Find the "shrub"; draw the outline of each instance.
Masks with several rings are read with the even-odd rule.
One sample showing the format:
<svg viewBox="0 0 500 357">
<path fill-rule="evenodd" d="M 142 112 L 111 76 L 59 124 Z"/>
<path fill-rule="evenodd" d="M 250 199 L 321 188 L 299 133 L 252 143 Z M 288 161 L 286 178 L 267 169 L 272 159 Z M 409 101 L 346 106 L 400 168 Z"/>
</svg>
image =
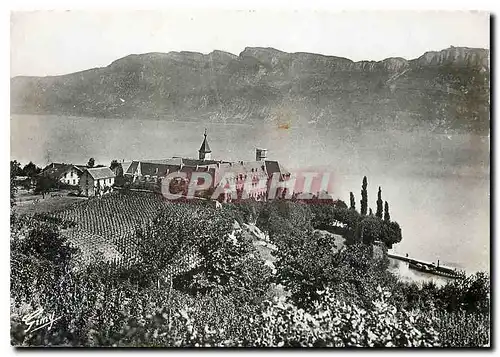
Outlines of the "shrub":
<svg viewBox="0 0 500 357">
<path fill-rule="evenodd" d="M 336 298 L 328 289 L 322 293 L 320 301 L 316 302 L 313 310 L 309 313 L 297 308 L 291 304 L 280 302 L 269 306 L 263 315 L 264 328 L 261 329 L 262 339 L 256 339 L 257 344 L 262 341 L 265 346 L 343 347 L 430 347 L 439 345 L 438 333 L 434 329 L 430 319 L 418 313 L 409 313 L 404 310 L 399 310 L 390 304 L 386 300 L 390 293 L 379 287 L 377 298 L 370 309 L 364 309 L 354 304 L 344 302 Z"/>
<path fill-rule="evenodd" d="M 174 346 L 229 346 L 262 347 L 430 347 L 439 346 L 439 335 L 432 325 L 432 319 L 420 313 L 409 313 L 403 310 L 399 310 L 387 303 L 386 298 L 390 293 L 380 288 L 378 297 L 373 303 L 371 309 L 367 310 L 353 304 L 340 301 L 328 290 L 321 292 L 321 300 L 315 303 L 313 311 L 307 312 L 281 299 L 265 302 L 262 313 L 245 317 L 246 331 L 238 335 L 228 335 L 224 329 L 215 328 L 210 323 L 201 328 L 197 327 L 195 321 L 192 317 L 193 309 L 187 307 L 179 311 L 174 317 L 182 322 L 176 336 L 177 341 L 173 341 Z"/>
<path fill-rule="evenodd" d="M 490 323 L 489 314 L 481 313 L 472 313 L 463 311 L 449 312 L 439 310 L 434 312 L 433 321 L 434 328 L 439 332 L 441 342 L 443 347 L 481 347 L 489 346 L 490 336 Z"/>
</svg>

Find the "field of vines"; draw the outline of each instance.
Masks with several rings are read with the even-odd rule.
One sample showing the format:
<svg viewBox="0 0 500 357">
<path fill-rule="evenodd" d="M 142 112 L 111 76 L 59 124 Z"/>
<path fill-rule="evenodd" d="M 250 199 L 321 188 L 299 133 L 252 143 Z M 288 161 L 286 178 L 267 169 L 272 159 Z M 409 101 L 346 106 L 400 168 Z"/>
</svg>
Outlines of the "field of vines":
<svg viewBox="0 0 500 357">
<path fill-rule="evenodd" d="M 106 238 L 100 235 L 95 235 L 75 227 L 62 231 L 62 233 L 68 240 L 71 244 L 79 248 L 81 254 L 74 258 L 80 263 L 89 263 L 98 257 L 102 257 L 105 261 L 109 261 L 121 264 L 123 256 L 118 249 L 118 246 L 107 241 Z"/>
<path fill-rule="evenodd" d="M 162 208 L 169 204 L 161 195 L 144 192 L 127 191 L 129 192 L 116 192 L 99 197 L 91 198 L 83 202 L 79 202 L 68 208 L 52 213 L 52 216 L 75 223 L 75 227 L 63 232 L 73 244 L 82 250 L 83 259 L 87 261 L 97 255 L 102 255 L 108 260 L 114 261 L 119 260 L 121 264 L 126 265 L 135 258 L 135 229 L 146 224 L 154 218 Z"/>
<path fill-rule="evenodd" d="M 74 246 L 80 249 L 81 253 L 77 260 L 87 264 L 98 257 L 123 267 L 127 267 L 137 260 L 137 250 L 135 233 L 137 228 L 147 225 L 165 207 L 170 204 L 161 195 L 151 192 L 129 191 L 122 191 L 88 199 L 58 211 L 54 211 L 50 215 L 67 222 L 74 222 L 76 226 L 66 229 L 62 232 Z M 181 256 L 175 265 L 169 266 L 166 270 L 166 275 L 175 275 L 193 268 L 201 261 L 195 249 L 191 249 Z"/>
</svg>

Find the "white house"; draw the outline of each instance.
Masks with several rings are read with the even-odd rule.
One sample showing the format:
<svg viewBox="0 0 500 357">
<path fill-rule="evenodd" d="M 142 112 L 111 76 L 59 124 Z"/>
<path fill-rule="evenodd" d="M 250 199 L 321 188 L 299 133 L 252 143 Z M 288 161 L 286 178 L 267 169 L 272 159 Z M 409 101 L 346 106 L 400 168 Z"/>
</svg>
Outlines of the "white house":
<svg viewBox="0 0 500 357">
<path fill-rule="evenodd" d="M 69 185 L 71 185 L 75 186 L 79 185 L 79 177 L 80 177 L 82 173 L 82 169 L 76 166 L 70 166 L 62 175 L 61 174 L 60 181 Z"/>
<path fill-rule="evenodd" d="M 90 196 L 98 196 L 112 191 L 112 187 L 115 181 L 115 174 L 110 168 L 106 167 L 102 167 L 98 168 L 90 168 L 85 170 L 81 176 L 79 186 L 83 195 Z"/>
<path fill-rule="evenodd" d="M 81 175 L 85 169 L 85 166 L 60 163 L 52 163 L 45 167 L 40 174 L 41 175 L 53 178 L 53 179 L 65 184 L 75 186 L 79 186 L 79 179 Z"/>
</svg>

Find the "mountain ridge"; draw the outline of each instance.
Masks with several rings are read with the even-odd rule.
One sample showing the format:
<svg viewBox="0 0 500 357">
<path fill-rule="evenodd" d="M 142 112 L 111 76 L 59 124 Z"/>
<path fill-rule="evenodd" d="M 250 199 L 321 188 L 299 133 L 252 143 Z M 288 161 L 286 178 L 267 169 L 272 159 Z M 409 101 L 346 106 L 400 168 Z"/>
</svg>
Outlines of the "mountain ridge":
<svg viewBox="0 0 500 357">
<path fill-rule="evenodd" d="M 141 54 L 132 54 L 116 60 L 106 66 L 63 75 L 42 77 L 16 76 L 11 79 L 11 112 L 22 114 L 45 114 L 108 117 L 136 117 L 180 120 L 184 117 L 197 118 L 201 121 L 261 122 L 266 121 L 293 124 L 313 122 L 328 126 L 348 126 L 384 129 L 395 127 L 409 129 L 422 126 L 439 131 L 454 130 L 484 132 L 489 131 L 489 50 L 454 46 L 440 51 L 429 51 L 416 58 L 408 60 L 400 57 L 392 57 L 379 61 L 353 61 L 347 58 L 303 52 L 289 53 L 269 47 L 246 47 L 238 56 L 218 49 L 206 54 L 189 51 L 153 52 Z"/>
</svg>

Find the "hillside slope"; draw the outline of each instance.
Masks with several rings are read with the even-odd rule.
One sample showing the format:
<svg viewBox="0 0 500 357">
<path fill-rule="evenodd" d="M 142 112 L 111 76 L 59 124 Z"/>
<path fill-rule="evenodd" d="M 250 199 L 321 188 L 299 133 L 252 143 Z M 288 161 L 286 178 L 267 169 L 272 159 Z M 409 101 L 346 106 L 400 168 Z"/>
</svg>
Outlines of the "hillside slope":
<svg viewBox="0 0 500 357">
<path fill-rule="evenodd" d="M 354 62 L 345 58 L 306 53 L 288 53 L 269 48 L 247 48 L 238 56 L 218 50 L 206 55 L 192 52 L 151 53 L 128 56 L 115 61 L 108 66 L 60 76 L 44 77 L 16 77 L 11 79 L 11 109 L 13 113 L 66 115 L 99 117 L 156 118 L 165 120 L 227 122 L 274 122 L 295 125 L 312 125 L 382 129 L 389 128 L 409 129 L 416 127 L 439 131 L 452 129 L 484 133 L 489 132 L 489 50 L 452 47 L 441 51 L 427 52 L 417 59 L 390 58 L 380 61 L 366 61 Z"/>
</svg>

